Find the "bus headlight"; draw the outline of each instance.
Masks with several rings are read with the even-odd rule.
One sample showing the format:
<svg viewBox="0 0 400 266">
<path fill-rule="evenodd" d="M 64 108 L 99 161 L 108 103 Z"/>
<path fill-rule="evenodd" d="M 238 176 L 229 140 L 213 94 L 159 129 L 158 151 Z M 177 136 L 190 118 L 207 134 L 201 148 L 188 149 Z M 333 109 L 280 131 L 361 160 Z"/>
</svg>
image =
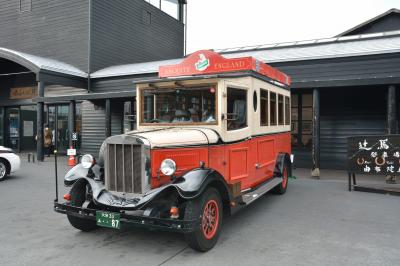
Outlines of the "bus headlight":
<svg viewBox="0 0 400 266">
<path fill-rule="evenodd" d="M 167 176 L 171 176 L 175 173 L 176 169 L 176 162 L 171 159 L 164 159 L 161 164 L 160 169 L 163 174 Z"/>
<path fill-rule="evenodd" d="M 95 160 L 93 156 L 89 154 L 86 154 L 82 156 L 81 161 L 82 167 L 86 168 L 87 169 L 91 168 L 95 163 Z"/>
</svg>

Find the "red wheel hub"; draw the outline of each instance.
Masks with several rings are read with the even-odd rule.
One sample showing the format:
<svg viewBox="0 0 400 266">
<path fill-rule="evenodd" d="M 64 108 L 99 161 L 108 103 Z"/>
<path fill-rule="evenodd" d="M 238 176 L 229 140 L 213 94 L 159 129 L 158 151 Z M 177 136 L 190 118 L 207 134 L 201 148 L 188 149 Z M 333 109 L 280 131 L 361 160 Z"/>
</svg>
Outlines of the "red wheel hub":
<svg viewBox="0 0 400 266">
<path fill-rule="evenodd" d="M 283 175 L 282 186 L 284 188 L 286 188 L 288 180 L 288 173 L 286 167 L 285 167 L 283 171 Z"/>
<path fill-rule="evenodd" d="M 201 224 L 204 237 L 207 239 L 210 239 L 214 237 L 217 231 L 219 224 L 219 210 L 217 202 L 214 200 L 209 200 L 205 205 L 202 218 L 202 224 Z"/>
</svg>

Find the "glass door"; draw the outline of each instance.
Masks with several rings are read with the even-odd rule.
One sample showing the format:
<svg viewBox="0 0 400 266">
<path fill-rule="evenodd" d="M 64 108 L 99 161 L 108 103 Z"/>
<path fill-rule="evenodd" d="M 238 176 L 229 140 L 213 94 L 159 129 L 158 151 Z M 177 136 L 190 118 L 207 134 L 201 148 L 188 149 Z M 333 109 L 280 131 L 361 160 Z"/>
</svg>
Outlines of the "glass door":
<svg viewBox="0 0 400 266">
<path fill-rule="evenodd" d="M 0 145 L 5 145 L 4 138 L 4 108 L 2 107 L 0 107 Z"/>
<path fill-rule="evenodd" d="M 69 143 L 68 119 L 69 107 L 68 105 L 67 105 L 61 105 L 57 106 L 57 137 L 58 135 L 57 142 L 57 146 L 58 152 L 62 153 L 66 153 Z"/>
<path fill-rule="evenodd" d="M 20 115 L 19 108 L 7 108 L 6 113 L 7 124 L 6 137 L 6 146 L 13 149 L 14 150 L 19 151 L 20 149 L 20 142 L 19 138 L 20 128 Z"/>
<path fill-rule="evenodd" d="M 47 111 L 48 109 L 48 118 L 47 123 L 53 134 L 53 144 L 59 153 L 66 153 L 68 147 L 69 142 L 68 121 L 69 105 L 58 105 L 56 106 L 48 106 Z"/>
</svg>

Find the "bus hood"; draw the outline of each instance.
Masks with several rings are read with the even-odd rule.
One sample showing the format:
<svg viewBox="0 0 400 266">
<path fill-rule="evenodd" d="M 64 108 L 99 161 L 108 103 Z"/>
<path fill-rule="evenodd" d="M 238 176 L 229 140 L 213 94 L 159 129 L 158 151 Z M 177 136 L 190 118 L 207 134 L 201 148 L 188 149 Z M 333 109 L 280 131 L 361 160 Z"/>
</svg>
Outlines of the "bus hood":
<svg viewBox="0 0 400 266">
<path fill-rule="evenodd" d="M 173 147 L 180 146 L 178 147 L 189 146 L 206 145 L 213 144 L 217 143 L 220 139 L 218 133 L 213 130 L 205 128 L 170 128 L 154 129 L 147 131 L 133 131 L 126 134 L 132 136 L 137 136 L 148 141 L 152 149 L 153 148 Z"/>
</svg>

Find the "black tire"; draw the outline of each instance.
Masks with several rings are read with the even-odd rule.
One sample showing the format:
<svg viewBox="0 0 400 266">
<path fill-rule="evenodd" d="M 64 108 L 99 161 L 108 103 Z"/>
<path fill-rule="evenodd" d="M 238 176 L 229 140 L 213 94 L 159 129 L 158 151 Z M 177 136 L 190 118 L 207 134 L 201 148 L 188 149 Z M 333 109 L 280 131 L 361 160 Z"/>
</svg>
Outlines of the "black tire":
<svg viewBox="0 0 400 266">
<path fill-rule="evenodd" d="M 273 189 L 273 193 L 282 195 L 283 194 L 286 192 L 288 186 L 288 182 L 289 176 L 291 173 L 290 163 L 287 161 L 285 161 L 282 171 L 283 180 L 282 183 L 281 183 Z"/>
<path fill-rule="evenodd" d="M 88 184 L 85 182 L 77 182 L 73 187 L 70 192 L 71 197 L 71 201 L 70 202 L 71 206 L 82 207 L 83 205 L 86 201 L 86 197 L 87 193 L 86 194 Z M 71 225 L 77 229 L 81 230 L 86 232 L 91 231 L 97 228 L 96 221 L 94 220 L 85 219 L 70 215 L 66 215 Z"/>
<path fill-rule="evenodd" d="M 0 181 L 3 181 L 7 177 L 9 170 L 8 171 L 8 166 L 4 159 L 0 159 Z"/>
<path fill-rule="evenodd" d="M 187 202 L 185 210 L 184 220 L 194 220 L 199 221 L 195 228 L 193 232 L 185 234 L 185 238 L 189 246 L 195 250 L 202 252 L 206 252 L 214 247 L 219 237 L 222 225 L 223 215 L 223 207 L 220 195 L 217 189 L 211 187 L 204 191 L 204 193 L 199 197 L 193 200 Z M 203 216 L 207 204 L 210 210 L 215 210 L 214 211 L 210 211 L 216 215 L 210 215 L 210 220 L 205 217 L 203 220 Z M 203 226 L 207 228 L 203 230 Z M 210 224 L 210 227 L 205 225 Z M 210 232 L 207 233 L 208 229 Z M 214 220 L 214 223 L 211 221 Z"/>
</svg>

